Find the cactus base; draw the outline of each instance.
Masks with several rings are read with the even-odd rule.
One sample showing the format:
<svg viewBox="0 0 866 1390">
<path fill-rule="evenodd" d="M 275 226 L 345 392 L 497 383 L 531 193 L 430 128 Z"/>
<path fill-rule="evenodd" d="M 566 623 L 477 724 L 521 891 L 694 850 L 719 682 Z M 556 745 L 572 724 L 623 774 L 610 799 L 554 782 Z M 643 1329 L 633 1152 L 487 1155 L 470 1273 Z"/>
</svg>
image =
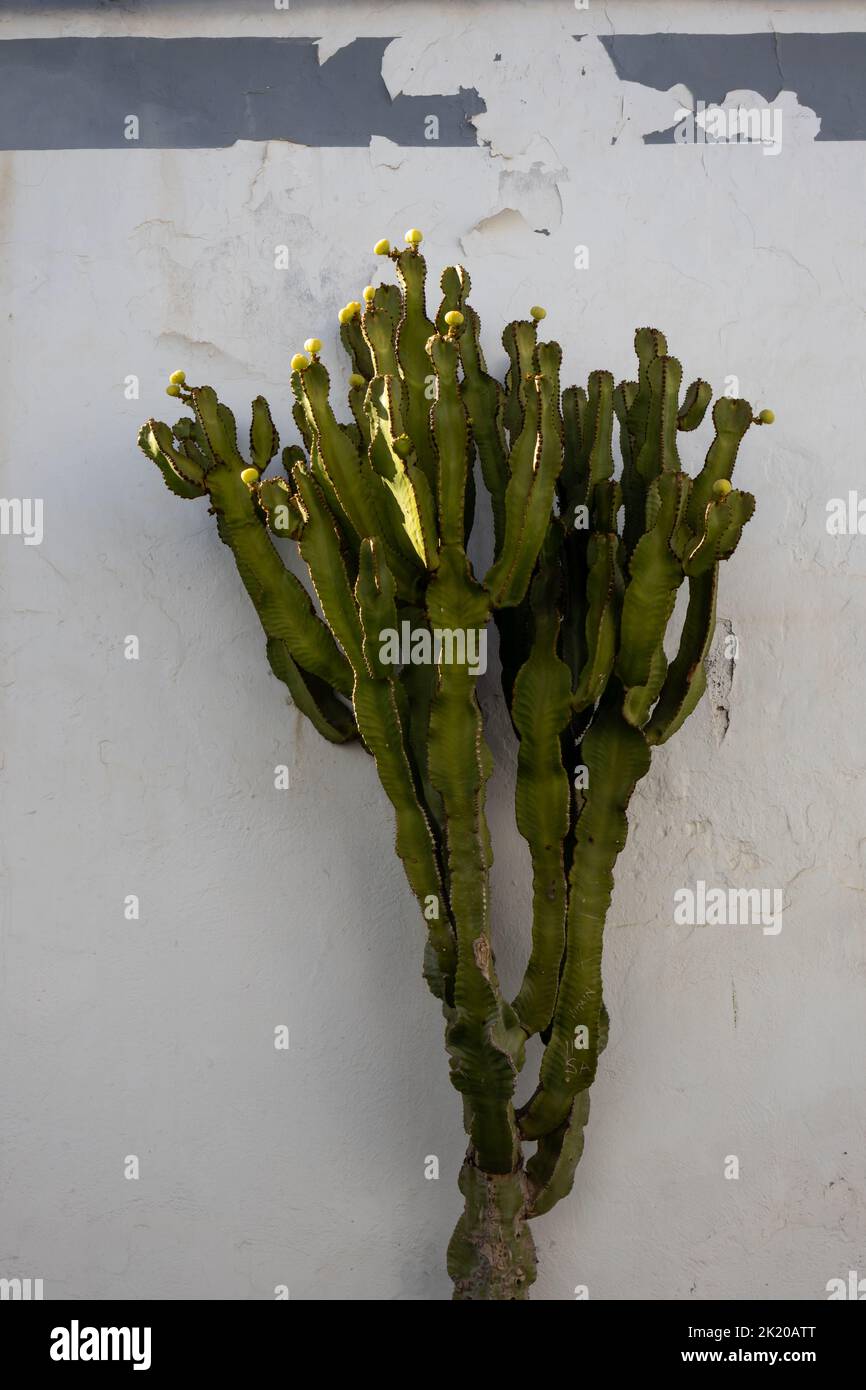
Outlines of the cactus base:
<svg viewBox="0 0 866 1390">
<path fill-rule="evenodd" d="M 511 1301 L 528 1299 L 530 1287 L 536 1277 L 536 1255 L 534 1241 L 526 1219 L 527 1194 L 523 1171 L 500 1175 L 484 1173 L 468 1158 L 460 1172 L 459 1187 L 465 1198 L 465 1210 L 458 1222 L 448 1248 L 448 1271 L 454 1283 L 453 1300 L 458 1301 Z"/>
</svg>

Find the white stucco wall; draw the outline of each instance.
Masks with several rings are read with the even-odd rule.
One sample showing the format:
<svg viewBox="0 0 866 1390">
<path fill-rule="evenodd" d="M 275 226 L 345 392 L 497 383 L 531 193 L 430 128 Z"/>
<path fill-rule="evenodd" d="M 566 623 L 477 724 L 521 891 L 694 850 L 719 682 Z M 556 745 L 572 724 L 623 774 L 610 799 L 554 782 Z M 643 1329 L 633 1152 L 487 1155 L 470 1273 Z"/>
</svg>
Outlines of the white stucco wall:
<svg viewBox="0 0 866 1390">
<path fill-rule="evenodd" d="M 373 241 L 420 225 L 430 265 L 468 264 L 491 363 L 501 370 L 500 326 L 540 301 L 565 352 L 565 380 L 583 380 L 595 366 L 630 376 L 635 325 L 661 326 L 686 370 L 776 409 L 776 426 L 749 434 L 737 479 L 758 495 L 758 511 L 723 579 L 720 614 L 740 640 L 731 692 L 705 704 L 655 762 L 635 799 L 606 939 L 605 980 L 612 1025 L 574 1195 L 534 1226 L 541 1266 L 536 1299 L 569 1299 L 585 1283 L 592 1298 L 824 1298 L 827 1280 L 866 1268 L 864 1013 L 866 538 L 827 535 L 825 504 L 862 484 L 866 286 L 862 231 L 864 143 L 814 143 L 818 119 L 787 94 L 783 150 L 646 146 L 641 135 L 669 124 L 678 97 L 620 81 L 596 34 L 863 28 L 860 6 L 772 4 L 476 4 L 177 6 L 158 11 L 4 13 L 0 38 L 120 33 L 322 36 L 323 58 L 358 35 L 396 35 L 382 67 L 390 92 L 481 92 L 477 148 L 310 148 L 274 141 L 209 151 L 89 150 L 0 153 L 1 493 L 44 499 L 44 543 L 2 537 L 2 938 L 0 942 L 0 1275 L 44 1278 L 46 1298 L 271 1298 L 282 1283 L 295 1299 L 441 1299 L 450 1296 L 443 1251 L 460 1206 L 455 1183 L 464 1145 L 458 1099 L 449 1084 L 438 1009 L 421 980 L 422 928 L 394 852 L 390 810 L 363 752 L 329 747 L 290 707 L 267 667 L 259 625 L 203 505 L 174 500 L 133 444 L 140 420 L 165 413 L 164 377 L 176 365 L 215 384 L 241 417 L 262 389 L 290 442 L 287 358 L 314 331 L 334 358 L 336 310 L 371 277 Z M 510 761 L 491 784 L 495 928 L 503 980 L 516 986 L 528 935 L 528 855 L 514 827 Z M 784 928 L 673 926 L 673 892 L 693 882 L 784 890 Z M 706 429 L 683 446 L 692 468 L 706 447 Z M 276 763 L 290 766 L 291 790 L 273 790 Z M 274 271 L 277 244 L 293 248 L 291 270 Z M 124 920 L 126 895 L 140 896 L 140 921 Z M 290 1051 L 273 1048 L 277 1024 L 290 1027 Z M 126 635 L 139 636 L 140 660 L 124 660 Z M 739 1156 L 740 1179 L 724 1179 L 725 1156 Z M 497 754 L 508 752 L 501 716 L 492 735 Z M 124 1178 L 125 1156 L 139 1156 L 140 1179 Z M 139 376 L 140 400 L 124 399 L 127 375 Z M 574 269 L 576 245 L 589 247 L 590 269 Z M 429 1154 L 440 1158 L 440 1180 L 424 1179 Z"/>
</svg>

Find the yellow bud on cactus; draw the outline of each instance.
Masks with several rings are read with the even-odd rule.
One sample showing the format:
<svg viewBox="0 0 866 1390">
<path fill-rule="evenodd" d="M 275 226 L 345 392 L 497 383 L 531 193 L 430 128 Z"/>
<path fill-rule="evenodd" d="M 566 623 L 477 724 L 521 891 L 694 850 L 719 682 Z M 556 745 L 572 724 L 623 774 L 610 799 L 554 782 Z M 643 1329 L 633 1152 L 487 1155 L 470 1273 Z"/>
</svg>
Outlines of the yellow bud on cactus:
<svg viewBox="0 0 866 1390">
<path fill-rule="evenodd" d="M 338 320 L 341 325 L 348 323 L 355 314 L 351 305 L 346 305 L 338 312 Z"/>
<path fill-rule="evenodd" d="M 419 245 L 423 239 L 423 234 L 418 228 L 412 228 L 406 231 L 404 239 L 408 245 L 415 246 Z"/>
<path fill-rule="evenodd" d="M 363 300 L 368 303 L 372 301 L 375 295 L 375 287 L 371 285 L 366 285 L 363 291 Z"/>
<path fill-rule="evenodd" d="M 296 353 L 291 360 L 291 370 L 294 372 L 301 372 L 310 365 L 308 357 L 302 353 Z"/>
<path fill-rule="evenodd" d="M 186 373 L 182 370 L 178 370 L 171 373 L 169 378 L 169 382 L 174 385 L 181 385 L 185 384 L 186 378 Z"/>
<path fill-rule="evenodd" d="M 391 249 L 390 242 L 386 239 L 380 239 L 375 245 L 372 252 L 376 255 L 381 255 L 385 256 L 389 254 Z"/>
<path fill-rule="evenodd" d="M 175 384 L 169 384 L 166 388 L 166 394 L 172 397 L 179 397 L 181 394 L 181 389 L 179 385 Z"/>
<path fill-rule="evenodd" d="M 357 373 L 352 373 L 349 378 L 349 384 L 351 388 L 356 389 L 365 386 L 365 378 L 361 375 Z"/>
<path fill-rule="evenodd" d="M 241 472 L 241 480 L 246 484 L 251 487 L 258 482 L 260 475 L 258 470 L 254 467 L 248 467 Z"/>
<path fill-rule="evenodd" d="M 546 310 L 542 307 L 538 305 L 535 305 L 530 308 L 530 316 L 536 321 L 540 321 L 546 317 Z"/>
<path fill-rule="evenodd" d="M 774 423 L 775 419 L 775 413 L 770 409 L 763 409 L 759 414 L 757 418 L 759 423 L 767 425 Z"/>
<path fill-rule="evenodd" d="M 321 351 L 322 343 L 318 338 L 310 338 L 305 341 L 304 346 L 306 352 L 312 354 L 317 354 Z"/>
<path fill-rule="evenodd" d="M 347 307 L 351 310 L 351 318 L 361 314 L 361 304 L 357 301 L 351 301 Z"/>
<path fill-rule="evenodd" d="M 464 316 L 459 310 L 450 310 L 444 316 L 444 321 L 449 328 L 456 328 L 463 324 L 464 320 Z"/>
<path fill-rule="evenodd" d="M 713 485 L 713 492 L 716 497 L 721 499 L 727 496 L 732 490 L 732 486 L 729 480 L 722 478 L 715 481 Z"/>
</svg>

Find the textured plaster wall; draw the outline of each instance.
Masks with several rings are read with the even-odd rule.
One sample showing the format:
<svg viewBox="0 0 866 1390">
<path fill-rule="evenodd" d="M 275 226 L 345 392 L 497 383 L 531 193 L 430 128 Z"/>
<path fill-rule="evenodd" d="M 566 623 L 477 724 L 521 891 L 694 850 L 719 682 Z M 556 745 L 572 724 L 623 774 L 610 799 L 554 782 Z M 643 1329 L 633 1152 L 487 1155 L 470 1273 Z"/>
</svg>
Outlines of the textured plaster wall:
<svg viewBox="0 0 866 1390">
<path fill-rule="evenodd" d="M 865 145 L 858 139 L 818 139 L 823 114 L 782 80 L 783 150 L 652 143 L 689 92 L 623 78 L 601 38 L 654 33 L 842 32 L 863 27 L 862 7 L 844 4 L 473 4 L 293 4 L 286 14 L 261 5 L 3 7 L 0 37 L 318 37 L 320 62 L 360 37 L 388 37 L 381 70 L 390 97 L 480 95 L 471 142 L 454 149 L 367 136 L 350 148 L 275 139 L 212 149 L 38 149 L 0 154 L 0 451 L 2 496 L 44 498 L 43 544 L 2 536 L 2 937 L 0 941 L 0 1276 L 43 1277 L 47 1298 L 271 1298 L 285 1284 L 294 1299 L 445 1299 L 444 1245 L 459 1211 L 460 1107 L 448 1081 L 438 1011 L 421 980 L 422 927 L 394 854 L 391 813 L 363 752 L 329 747 L 290 707 L 267 667 L 256 619 L 203 505 L 176 501 L 133 447 L 138 422 L 165 409 L 164 378 L 175 365 L 215 384 L 239 413 L 263 389 L 288 440 L 287 358 L 314 331 L 334 358 L 336 310 L 371 277 L 373 240 L 421 225 L 431 266 L 466 260 L 494 367 L 501 369 L 500 325 L 540 301 L 574 380 L 600 365 L 630 375 L 635 325 L 662 326 L 687 370 L 776 409 L 777 425 L 749 435 L 738 479 L 758 495 L 758 511 L 723 579 L 719 632 L 740 638 L 735 664 L 716 646 L 710 695 L 638 788 L 606 937 L 605 974 L 612 1035 L 594 1091 L 587 1147 L 572 1198 L 534 1226 L 542 1262 L 538 1299 L 569 1299 L 580 1283 L 596 1298 L 824 1298 L 827 1280 L 866 1268 L 864 1041 L 866 537 L 828 535 L 825 503 L 862 485 L 866 286 L 862 222 Z M 528 857 L 513 824 L 513 758 L 501 709 L 494 709 L 492 741 L 502 764 L 491 787 L 495 927 L 504 982 L 516 987 L 529 928 Z M 784 890 L 784 928 L 674 926 L 673 892 L 696 882 Z M 705 430 L 684 449 L 692 467 L 707 443 Z M 291 789 L 274 790 L 274 765 L 289 766 Z M 274 247 L 291 247 L 291 269 L 274 270 Z M 126 895 L 139 895 L 140 920 L 124 920 Z M 272 1046 L 278 1024 L 291 1030 L 287 1053 Z M 440 1180 L 425 1180 L 425 1156 L 438 1155 Z M 123 659 L 129 634 L 140 638 L 140 660 Z M 724 1179 L 726 1156 L 739 1157 L 740 1179 Z M 124 1178 L 126 1156 L 139 1157 L 139 1180 Z M 575 269 L 575 246 L 589 248 L 589 269 Z M 139 377 L 140 399 L 124 398 L 128 375 Z"/>
</svg>

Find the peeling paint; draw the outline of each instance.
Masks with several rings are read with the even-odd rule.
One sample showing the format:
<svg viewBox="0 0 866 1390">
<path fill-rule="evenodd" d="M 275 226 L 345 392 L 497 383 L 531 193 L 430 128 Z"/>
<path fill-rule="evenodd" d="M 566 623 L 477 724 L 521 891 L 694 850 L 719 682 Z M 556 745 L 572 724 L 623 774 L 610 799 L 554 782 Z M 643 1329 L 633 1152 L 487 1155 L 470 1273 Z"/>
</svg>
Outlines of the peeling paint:
<svg viewBox="0 0 866 1390">
<path fill-rule="evenodd" d="M 16 150 L 146 148 L 221 148 L 242 140 L 286 140 L 315 147 L 364 147 L 377 134 L 403 146 L 442 147 L 476 146 L 477 136 L 470 119 L 487 108 L 475 89 L 460 88 L 455 95 L 390 96 L 382 76 L 382 59 L 392 37 L 363 37 L 346 44 L 321 64 L 317 40 L 306 38 L 264 39 L 183 38 L 179 39 L 125 38 L 16 39 L 0 42 L 0 148 Z M 126 123 L 131 115 L 138 119 L 138 138 L 129 138 Z"/>
<path fill-rule="evenodd" d="M 525 237 L 533 235 L 533 229 L 520 209 L 512 207 L 504 207 L 497 212 L 480 220 L 470 231 L 461 237 L 460 244 L 464 254 L 470 258 L 481 240 L 488 252 L 518 257 L 522 254 L 521 247 Z"/>
<path fill-rule="evenodd" d="M 866 140 L 866 33 L 788 33 L 767 32 L 744 34 L 700 34 L 666 33 L 598 36 L 620 78 L 665 92 L 682 83 L 697 100 L 720 105 L 730 91 L 754 91 L 772 102 L 784 91 L 795 92 L 800 104 L 813 110 L 822 122 L 817 141 Z M 644 143 L 673 143 L 674 120 L 668 130 L 645 134 Z"/>
<path fill-rule="evenodd" d="M 562 200 L 557 180 L 568 176 L 565 171 L 547 172 L 540 163 L 533 163 L 529 171 L 505 170 L 500 174 L 499 187 L 504 207 L 519 207 L 526 220 L 537 230 L 543 228 L 549 230 L 558 228 L 562 219 Z"/>
</svg>

